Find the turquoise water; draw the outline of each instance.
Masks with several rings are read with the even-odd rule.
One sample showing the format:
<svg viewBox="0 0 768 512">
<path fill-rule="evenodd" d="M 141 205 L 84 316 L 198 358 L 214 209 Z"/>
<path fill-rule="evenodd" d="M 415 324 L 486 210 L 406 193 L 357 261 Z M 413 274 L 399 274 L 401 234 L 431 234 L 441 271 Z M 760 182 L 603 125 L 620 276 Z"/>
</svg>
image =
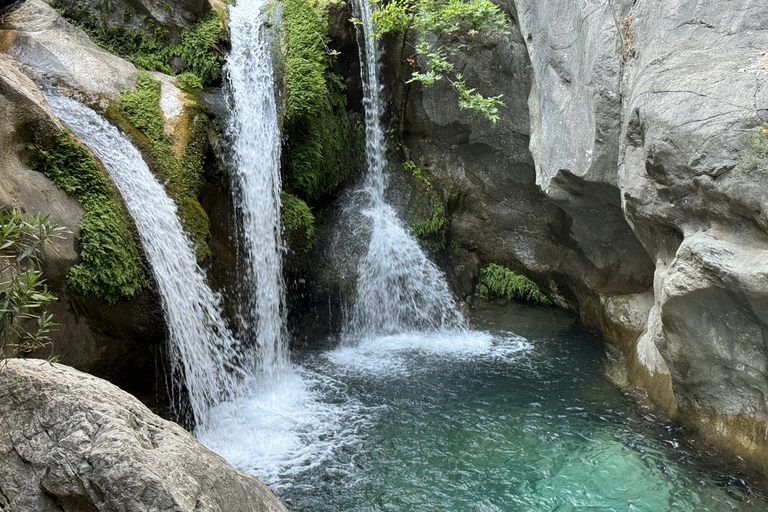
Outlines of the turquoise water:
<svg viewBox="0 0 768 512">
<path fill-rule="evenodd" d="M 269 397 L 255 397 L 220 413 L 227 420 L 217 435 L 202 439 L 236 465 L 261 477 L 295 510 L 310 511 L 685 511 L 768 510 L 768 505 L 748 481 L 755 476 L 712 455 L 677 427 L 662 421 L 610 383 L 604 375 L 608 361 L 602 340 L 574 324 L 570 317 L 546 308 L 515 304 L 504 307 L 485 307 L 474 332 L 461 334 L 405 335 L 364 340 L 352 347 L 304 352 L 296 357 L 295 373 Z"/>
</svg>

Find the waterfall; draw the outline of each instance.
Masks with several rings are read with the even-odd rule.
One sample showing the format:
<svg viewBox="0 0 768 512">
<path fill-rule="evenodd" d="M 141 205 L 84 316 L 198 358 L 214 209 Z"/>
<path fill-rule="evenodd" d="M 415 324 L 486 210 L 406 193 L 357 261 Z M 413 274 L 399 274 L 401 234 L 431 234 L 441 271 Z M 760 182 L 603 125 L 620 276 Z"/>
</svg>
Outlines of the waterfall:
<svg viewBox="0 0 768 512">
<path fill-rule="evenodd" d="M 242 278 L 246 293 L 242 301 L 241 317 L 246 335 L 251 337 L 249 344 L 258 348 L 252 355 L 252 365 L 259 375 L 261 383 L 268 384 L 288 363 L 284 309 L 285 295 L 282 273 L 282 256 L 280 202 L 281 185 L 280 174 L 280 127 L 275 100 L 274 80 L 269 46 L 260 3 L 252 0 L 240 0 L 230 10 L 231 52 L 226 66 L 231 114 L 227 133 L 233 142 L 232 152 L 235 200 L 240 219 L 242 256 L 245 263 Z"/>
<path fill-rule="evenodd" d="M 384 110 L 381 85 L 379 81 L 379 49 L 376 39 L 372 37 L 371 6 L 367 0 L 354 0 L 355 15 L 361 20 L 362 34 L 358 35 L 364 97 L 367 169 L 363 190 L 366 203 L 361 212 L 370 230 L 370 240 L 367 252 L 358 263 L 357 296 L 347 331 L 349 336 L 355 338 L 412 331 L 427 331 L 465 328 L 466 322 L 456 308 L 443 273 L 427 257 L 414 238 L 409 235 L 393 208 L 384 200 L 387 186 L 386 165 L 386 140 L 381 121 Z"/>
<path fill-rule="evenodd" d="M 169 353 L 173 380 L 182 379 L 187 392 L 197 428 L 204 427 L 209 409 L 218 403 L 231 397 L 238 385 L 242 373 L 230 358 L 234 356 L 234 341 L 220 316 L 219 298 L 206 284 L 205 275 L 197 263 L 193 246 L 183 229 L 178 218 L 176 206 L 147 166 L 139 152 L 122 133 L 91 109 L 69 98 L 46 95 L 47 101 L 55 113 L 72 131 L 100 159 L 123 198 L 127 208 L 134 221 L 158 287 L 169 332 Z"/>
</svg>

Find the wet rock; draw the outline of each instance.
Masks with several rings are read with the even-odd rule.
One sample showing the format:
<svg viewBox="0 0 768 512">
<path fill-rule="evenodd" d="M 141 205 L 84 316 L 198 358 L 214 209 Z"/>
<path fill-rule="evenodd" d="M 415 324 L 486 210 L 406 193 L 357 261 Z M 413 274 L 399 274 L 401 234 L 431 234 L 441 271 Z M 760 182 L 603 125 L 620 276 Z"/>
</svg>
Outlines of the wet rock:
<svg viewBox="0 0 768 512">
<path fill-rule="evenodd" d="M 133 88 L 139 73 L 134 65 L 105 51 L 92 42 L 86 34 L 63 19 L 57 11 L 41 0 L 28 0 L 6 11 L 0 31 L 8 46 L 7 53 L 26 65 L 30 73 L 63 83 L 78 90 L 94 99 L 101 97 L 116 99 L 120 92 Z"/>
<path fill-rule="evenodd" d="M 157 417 L 136 399 L 111 384 L 62 365 L 51 366 L 39 360 L 10 360 L 0 373 L 0 448 L 0 508 L 14 512 L 35 510 L 41 512 L 52 511 L 80 512 L 102 510 L 146 511 L 223 511 L 283 512 L 285 508 L 264 485 L 254 477 L 235 470 L 220 457 L 198 443 L 194 437 L 177 425 Z"/>
</svg>

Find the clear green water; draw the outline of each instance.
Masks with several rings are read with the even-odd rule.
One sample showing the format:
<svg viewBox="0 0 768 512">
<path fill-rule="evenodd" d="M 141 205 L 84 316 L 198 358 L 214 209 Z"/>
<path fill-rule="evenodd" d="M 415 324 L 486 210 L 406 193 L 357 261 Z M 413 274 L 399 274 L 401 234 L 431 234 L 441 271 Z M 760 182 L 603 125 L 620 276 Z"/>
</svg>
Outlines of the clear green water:
<svg viewBox="0 0 768 512">
<path fill-rule="evenodd" d="M 355 347 L 298 354 L 296 374 L 267 397 L 260 396 L 220 414 L 229 421 L 206 443 L 242 468 L 262 477 L 294 510 L 311 511 L 687 511 L 768 510 L 768 505 L 748 480 L 756 477 L 708 452 L 677 427 L 664 423 L 605 379 L 606 349 L 601 340 L 575 325 L 570 318 L 550 309 L 515 304 L 505 307 L 484 307 L 477 329 L 487 334 L 404 336 L 365 340 Z"/>
</svg>

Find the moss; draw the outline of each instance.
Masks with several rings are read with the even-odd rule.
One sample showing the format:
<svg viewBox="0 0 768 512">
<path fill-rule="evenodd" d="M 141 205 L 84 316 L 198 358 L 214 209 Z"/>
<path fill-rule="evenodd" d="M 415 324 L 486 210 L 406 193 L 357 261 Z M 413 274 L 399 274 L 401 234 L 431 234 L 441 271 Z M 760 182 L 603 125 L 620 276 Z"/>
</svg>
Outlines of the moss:
<svg viewBox="0 0 768 512">
<path fill-rule="evenodd" d="M 536 284 L 526 277 L 516 273 L 498 264 L 490 264 L 479 271 L 481 282 L 479 289 L 479 295 L 486 295 L 490 297 L 496 297 L 503 298 L 508 300 L 514 298 L 546 304 L 550 303 L 549 299 L 541 293 Z"/>
<path fill-rule="evenodd" d="M 299 198 L 291 194 L 284 193 L 281 197 L 282 206 L 281 209 L 281 214 L 284 231 L 284 236 L 290 246 L 296 250 L 301 249 L 305 252 L 309 251 L 314 245 L 315 241 L 315 218 L 307 204 Z"/>
<path fill-rule="evenodd" d="M 177 205 L 181 222 L 195 244 L 197 256 L 200 261 L 207 259 L 211 255 L 208 240 L 210 236 L 210 225 L 208 217 L 197 199 L 204 180 L 203 158 L 207 144 L 206 136 L 209 118 L 201 109 L 193 114 L 191 134 L 180 157 L 174 149 L 175 137 L 168 135 L 165 131 L 160 103 L 161 85 L 146 72 L 140 72 L 135 91 L 123 93 L 118 104 L 119 113 L 148 140 L 149 150 L 154 165 L 166 181 L 166 189 Z"/>
<path fill-rule="evenodd" d="M 213 9 L 188 29 L 181 32 L 180 43 L 174 44 L 167 29 L 158 25 L 152 18 L 144 17 L 143 22 L 145 30 L 131 30 L 123 26 L 106 26 L 102 23 L 100 14 L 91 13 L 87 5 L 83 4 L 80 11 L 73 10 L 53 3 L 62 16 L 86 32 L 93 41 L 108 51 L 133 63 L 138 67 L 150 71 L 157 71 L 172 75 L 171 61 L 179 56 L 184 60 L 188 72 L 194 74 L 202 85 L 211 84 L 220 78 L 224 52 L 221 48 L 227 45 L 226 20 L 226 11 Z"/>
<path fill-rule="evenodd" d="M 80 226 L 80 251 L 82 262 L 71 269 L 68 279 L 68 292 L 80 295 L 89 300 L 101 299 L 113 303 L 122 297 L 131 297 L 149 285 L 146 270 L 139 256 L 139 251 L 132 235 L 117 193 L 100 165 L 85 147 L 81 146 L 71 134 L 63 132 L 56 136 L 53 146 L 46 147 L 39 141 L 33 145 L 32 168 L 42 172 L 60 188 L 75 196 L 82 206 L 85 214 Z"/>
<path fill-rule="evenodd" d="M 768 173 L 768 123 L 763 123 L 763 125 L 757 128 L 751 135 L 750 147 L 741 151 L 739 155 L 739 168 L 747 171 L 760 170 Z"/>
<path fill-rule="evenodd" d="M 331 192 L 342 182 L 355 175 L 363 163 L 364 152 L 359 149 L 364 144 L 361 131 L 348 113 L 344 86 L 340 77 L 330 71 L 331 52 L 326 50 L 328 26 L 327 12 L 316 8 L 308 0 L 286 0 L 284 4 L 285 40 L 287 51 L 285 78 L 287 96 L 285 114 L 285 131 L 287 135 L 284 151 L 286 156 L 287 182 L 303 197 L 309 201 L 314 201 Z"/>
<path fill-rule="evenodd" d="M 412 161 L 408 160 L 403 163 L 403 170 L 412 175 L 416 182 L 414 186 L 416 209 L 427 214 L 421 218 L 412 219 L 411 223 L 413 235 L 417 238 L 430 250 L 434 252 L 445 250 L 448 246 L 448 231 L 450 224 L 447 211 L 446 191 L 438 192 L 438 188 L 433 182 L 433 178 L 427 170 L 417 165 Z"/>
</svg>

